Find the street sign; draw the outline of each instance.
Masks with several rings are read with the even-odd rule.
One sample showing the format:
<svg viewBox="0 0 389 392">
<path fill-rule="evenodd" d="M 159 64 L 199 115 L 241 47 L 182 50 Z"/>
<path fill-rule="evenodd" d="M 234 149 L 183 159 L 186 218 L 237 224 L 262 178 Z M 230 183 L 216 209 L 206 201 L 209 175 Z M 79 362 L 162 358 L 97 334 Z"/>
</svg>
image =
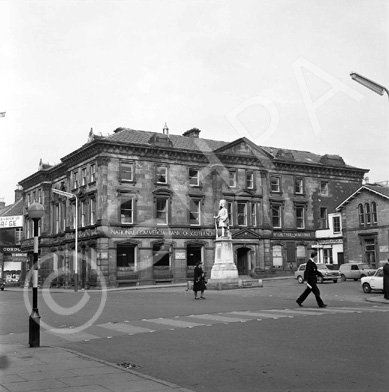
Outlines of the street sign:
<svg viewBox="0 0 389 392">
<path fill-rule="evenodd" d="M 68 192 L 63 191 L 56 189 L 52 189 L 53 192 L 57 194 L 71 198 L 71 197 L 75 197 L 77 196 L 73 194 Z"/>
</svg>

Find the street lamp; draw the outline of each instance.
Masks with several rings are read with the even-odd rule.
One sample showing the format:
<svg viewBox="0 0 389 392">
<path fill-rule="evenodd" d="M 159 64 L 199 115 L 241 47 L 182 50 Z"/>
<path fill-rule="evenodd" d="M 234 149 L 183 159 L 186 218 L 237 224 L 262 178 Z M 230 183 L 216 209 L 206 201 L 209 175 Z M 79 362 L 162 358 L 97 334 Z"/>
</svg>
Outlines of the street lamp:
<svg viewBox="0 0 389 392">
<path fill-rule="evenodd" d="M 33 220 L 34 232 L 34 242 L 33 275 L 33 284 L 32 288 L 33 300 L 32 310 L 31 314 L 29 318 L 29 341 L 30 347 L 40 347 L 40 317 L 38 309 L 38 234 L 38 223 L 44 214 L 44 207 L 39 203 L 32 203 L 28 209 L 28 216 Z"/>
<path fill-rule="evenodd" d="M 366 78 L 359 74 L 355 73 L 350 73 L 351 78 L 357 82 L 368 88 L 376 93 L 383 96 L 385 91 L 388 96 L 389 99 L 389 93 L 388 89 L 383 86 L 376 83 L 367 78 Z"/>
<path fill-rule="evenodd" d="M 75 282 L 74 291 L 77 292 L 78 290 L 78 259 L 77 261 L 78 255 L 78 200 L 77 196 L 71 193 L 63 191 L 56 189 L 52 189 L 53 193 L 55 193 L 59 195 L 64 196 L 67 198 L 71 198 L 75 197 L 75 240 L 74 261 L 74 268 Z"/>
</svg>

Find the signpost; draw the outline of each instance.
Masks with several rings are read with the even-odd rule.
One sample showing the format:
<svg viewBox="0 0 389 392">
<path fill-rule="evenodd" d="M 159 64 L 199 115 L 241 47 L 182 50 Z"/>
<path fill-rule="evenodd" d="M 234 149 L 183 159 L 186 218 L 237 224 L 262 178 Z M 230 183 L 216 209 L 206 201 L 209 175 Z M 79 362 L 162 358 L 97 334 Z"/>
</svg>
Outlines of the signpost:
<svg viewBox="0 0 389 392">
<path fill-rule="evenodd" d="M 75 198 L 75 241 L 74 260 L 74 264 L 75 282 L 74 291 L 78 291 L 78 200 L 77 196 L 71 193 L 63 191 L 56 189 L 52 189 L 53 193 L 55 193 L 59 195 L 64 196 L 69 199 L 74 198 Z"/>
</svg>

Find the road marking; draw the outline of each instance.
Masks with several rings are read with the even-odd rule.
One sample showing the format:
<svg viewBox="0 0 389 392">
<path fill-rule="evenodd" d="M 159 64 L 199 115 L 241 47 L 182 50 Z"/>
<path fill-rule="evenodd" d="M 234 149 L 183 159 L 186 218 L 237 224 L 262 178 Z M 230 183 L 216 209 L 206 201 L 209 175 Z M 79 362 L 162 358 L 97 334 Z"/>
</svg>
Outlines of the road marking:
<svg viewBox="0 0 389 392">
<path fill-rule="evenodd" d="M 133 334 L 150 332 L 154 332 L 154 330 L 147 328 L 138 327 L 127 323 L 107 323 L 103 324 L 100 324 L 96 326 L 104 328 L 111 330 L 114 330 L 120 332 L 131 335 Z"/>
<path fill-rule="evenodd" d="M 275 319 L 288 317 L 286 318 L 293 318 L 293 316 L 282 314 L 278 314 L 272 313 L 274 314 L 268 313 L 259 312 L 243 311 L 235 311 L 230 313 L 233 313 L 231 314 L 243 315 L 255 319 L 259 317 L 266 318 L 271 318 Z"/>
<path fill-rule="evenodd" d="M 296 308 L 295 310 L 291 309 L 285 309 L 269 310 L 265 310 L 269 312 L 274 312 L 289 313 L 299 315 L 297 314 L 306 315 L 322 315 L 325 313 L 312 310 L 311 311 L 308 307 L 306 310 L 301 310 Z"/>
<path fill-rule="evenodd" d="M 192 315 L 187 317 L 190 317 L 204 319 L 208 320 L 224 322 L 225 323 L 234 322 L 238 322 L 245 321 L 244 319 L 232 317 L 228 317 L 220 315 L 210 314 L 202 314 L 198 315 Z"/>
<path fill-rule="evenodd" d="M 97 339 L 101 338 L 101 337 L 84 332 L 66 333 L 54 332 L 53 330 L 49 330 L 48 332 L 56 336 L 66 340 L 68 341 L 75 342 Z"/>
<path fill-rule="evenodd" d="M 375 308 L 360 308 L 344 307 L 340 308 L 343 309 L 348 310 L 352 310 L 354 309 L 358 311 L 377 312 L 389 312 L 389 309 Z"/>
<path fill-rule="evenodd" d="M 159 324 L 172 326 L 180 328 L 190 328 L 198 326 L 202 326 L 205 324 L 190 322 L 189 322 L 181 320 L 174 319 L 176 320 L 170 319 L 163 319 L 158 318 L 160 319 L 148 319 L 144 321 L 146 321 Z"/>
</svg>

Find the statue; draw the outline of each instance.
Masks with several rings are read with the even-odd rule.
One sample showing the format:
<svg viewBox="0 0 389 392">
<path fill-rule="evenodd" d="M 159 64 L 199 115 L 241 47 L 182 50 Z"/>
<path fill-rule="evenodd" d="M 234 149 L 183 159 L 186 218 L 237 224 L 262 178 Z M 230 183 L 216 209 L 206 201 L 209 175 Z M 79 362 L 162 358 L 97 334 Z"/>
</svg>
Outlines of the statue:
<svg viewBox="0 0 389 392">
<path fill-rule="evenodd" d="M 228 211 L 226 207 L 227 203 L 226 200 L 222 199 L 219 203 L 219 211 L 217 216 L 214 216 L 216 229 L 216 238 L 218 238 L 218 229 L 216 225 L 216 221 L 218 221 L 218 227 L 221 228 L 221 236 L 223 237 L 228 236 L 228 238 L 230 234 L 229 229 L 229 224 Z"/>
</svg>

